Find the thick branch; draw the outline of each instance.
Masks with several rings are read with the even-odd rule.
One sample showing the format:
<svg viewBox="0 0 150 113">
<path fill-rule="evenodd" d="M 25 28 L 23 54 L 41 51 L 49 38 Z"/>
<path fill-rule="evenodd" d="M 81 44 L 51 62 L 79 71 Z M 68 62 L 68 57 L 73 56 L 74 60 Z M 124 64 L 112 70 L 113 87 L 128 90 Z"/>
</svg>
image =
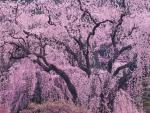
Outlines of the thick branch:
<svg viewBox="0 0 150 113">
<path fill-rule="evenodd" d="M 115 76 L 122 70 L 126 68 L 130 69 L 132 71 L 136 68 L 137 56 L 136 54 L 133 58 L 133 61 L 131 61 L 124 65 L 119 67 L 114 71 L 113 76 Z"/>
<path fill-rule="evenodd" d="M 39 59 L 34 61 L 35 62 L 41 66 L 46 72 L 50 72 L 51 70 L 55 72 L 57 73 L 55 74 L 57 74 L 64 80 L 67 85 L 68 89 L 73 97 L 73 102 L 76 102 L 77 97 L 78 97 L 76 89 L 72 83 L 71 82 L 68 76 L 65 72 L 54 65 L 53 64 L 49 64 L 45 58 L 45 57 L 40 58 L 42 59 L 45 64 L 42 63 Z"/>
<path fill-rule="evenodd" d="M 86 46 L 87 44 L 86 49 L 86 53 L 85 51 L 84 56 L 86 60 L 86 64 L 88 69 L 90 69 L 90 64 L 89 59 L 90 61 L 89 57 L 89 53 L 90 39 L 93 35 L 94 36 L 97 29 L 101 24 L 108 22 L 113 23 L 113 21 L 109 20 L 104 20 L 104 21 L 97 23 L 96 24 L 93 28 L 92 30 L 88 35 L 86 39 Z"/>
<path fill-rule="evenodd" d="M 132 48 L 132 46 L 130 45 L 123 47 L 118 51 L 120 52 L 116 51 L 115 52 L 113 58 L 109 60 L 107 69 L 109 73 L 111 73 L 113 65 L 116 60 L 124 51 L 131 50 Z"/>
<path fill-rule="evenodd" d="M 76 89 L 72 83 L 71 82 L 67 74 L 63 71 L 55 66 L 55 65 L 52 64 L 48 67 L 52 68 L 50 69 L 54 71 L 63 78 L 66 83 L 69 90 L 73 97 L 73 101 L 75 102 L 78 96 L 77 93 Z"/>
<path fill-rule="evenodd" d="M 132 46 L 130 45 L 123 47 L 120 49 L 118 57 L 119 57 L 119 55 L 123 53 L 125 51 L 133 49 L 132 48 Z"/>
<path fill-rule="evenodd" d="M 55 39 L 54 38 L 54 42 L 65 47 L 66 51 L 73 56 L 74 59 L 77 63 L 80 69 L 87 73 L 89 75 L 90 75 L 90 71 L 89 68 L 85 67 L 83 63 L 82 65 L 82 62 L 80 61 L 81 59 L 76 55 L 78 54 L 74 52 L 69 46 L 70 45 L 68 45 L 63 42 L 59 41 Z M 78 40 L 78 39 L 75 39 L 80 42 L 77 43 L 83 43 Z M 83 52 L 84 50 L 85 49 L 81 49 Z M 84 53 L 85 53 L 86 52 L 84 52 Z M 85 54 L 85 56 L 86 56 L 86 55 Z"/>
</svg>

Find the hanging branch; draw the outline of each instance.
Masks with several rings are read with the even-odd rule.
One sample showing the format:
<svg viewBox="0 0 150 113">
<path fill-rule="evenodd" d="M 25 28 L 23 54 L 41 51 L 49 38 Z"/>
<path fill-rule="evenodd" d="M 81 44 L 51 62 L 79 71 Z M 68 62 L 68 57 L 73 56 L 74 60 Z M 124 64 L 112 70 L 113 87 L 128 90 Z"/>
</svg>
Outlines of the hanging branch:
<svg viewBox="0 0 150 113">
<path fill-rule="evenodd" d="M 33 60 L 33 62 L 39 64 L 37 65 L 41 66 L 44 71 L 48 72 L 53 71 L 57 73 L 65 82 L 67 85 L 68 89 L 70 92 L 73 98 L 72 97 L 73 102 L 76 102 L 78 95 L 76 89 L 72 83 L 71 83 L 70 79 L 66 73 L 65 72 L 54 65 L 49 63 L 46 58 L 45 47 L 48 45 L 44 42 L 42 42 L 41 37 L 38 36 L 38 35 L 25 31 L 23 32 L 27 35 L 28 35 L 27 37 L 29 38 L 30 36 L 34 36 L 34 38 L 36 38 L 39 42 L 40 52 L 38 53 L 30 51 L 28 47 L 27 49 L 24 45 L 25 44 L 21 44 L 21 45 L 17 43 L 13 42 L 11 42 L 9 43 L 16 46 L 24 52 L 26 53 L 27 50 L 28 53 L 24 56 L 17 57 L 13 54 L 16 54 L 16 50 L 15 53 L 12 53 L 12 58 L 15 59 L 20 59 L 26 57 L 28 57 L 28 55 L 32 55 L 31 54 L 37 57 L 37 58 Z"/>
</svg>

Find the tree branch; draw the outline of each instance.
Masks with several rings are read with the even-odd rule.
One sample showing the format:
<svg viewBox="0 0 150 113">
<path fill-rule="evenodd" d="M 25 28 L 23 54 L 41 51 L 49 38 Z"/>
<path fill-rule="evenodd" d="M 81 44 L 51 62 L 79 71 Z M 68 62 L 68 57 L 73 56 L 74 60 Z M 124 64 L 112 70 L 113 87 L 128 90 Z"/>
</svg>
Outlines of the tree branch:
<svg viewBox="0 0 150 113">
<path fill-rule="evenodd" d="M 111 73 L 113 65 L 116 60 L 124 51 L 131 50 L 132 48 L 132 46 L 130 45 L 123 47 L 118 51 L 120 52 L 116 51 L 118 52 L 115 51 L 113 58 L 108 61 L 108 64 L 107 69 L 109 73 Z"/>
<path fill-rule="evenodd" d="M 124 13 L 122 14 L 121 15 L 116 26 L 114 28 L 111 34 L 111 40 L 114 48 L 116 48 L 116 36 L 120 26 L 122 25 L 123 21 L 123 17 L 125 17 L 127 15 Z"/>
<path fill-rule="evenodd" d="M 133 58 L 133 61 L 131 61 L 124 65 L 119 67 L 114 71 L 113 76 L 115 76 L 122 70 L 126 68 L 130 69 L 132 71 L 138 66 L 136 65 L 137 59 L 137 54 L 135 54 Z"/>
<path fill-rule="evenodd" d="M 34 60 L 33 61 L 33 62 L 39 64 L 37 65 L 41 66 L 44 71 L 49 72 L 53 70 L 57 74 L 64 80 L 67 85 L 68 89 L 70 92 L 73 98 L 73 102 L 76 102 L 77 97 L 78 97 L 76 89 L 72 83 L 71 82 L 68 76 L 65 72 L 54 65 L 49 63 L 48 62 L 46 59 L 45 54 L 46 56 L 45 52 L 45 48 L 46 44 L 43 44 L 41 39 L 38 35 L 28 32 L 24 31 L 24 32 L 28 37 L 31 36 L 35 36 L 35 38 L 39 40 L 40 53 L 39 51 L 39 53 L 33 52 L 30 51 L 28 47 L 27 49 L 24 45 L 23 47 L 23 44 L 20 45 L 14 42 L 10 42 L 9 44 L 11 44 L 21 49 L 22 49 L 22 51 L 26 53 L 27 51 L 27 55 L 23 56 L 24 57 L 20 56 L 17 56 L 17 57 L 13 55 L 15 53 L 12 53 L 13 57 L 11 58 L 16 59 L 20 59 L 26 57 L 30 54 L 32 54 L 36 56 L 38 58 Z"/>
</svg>

